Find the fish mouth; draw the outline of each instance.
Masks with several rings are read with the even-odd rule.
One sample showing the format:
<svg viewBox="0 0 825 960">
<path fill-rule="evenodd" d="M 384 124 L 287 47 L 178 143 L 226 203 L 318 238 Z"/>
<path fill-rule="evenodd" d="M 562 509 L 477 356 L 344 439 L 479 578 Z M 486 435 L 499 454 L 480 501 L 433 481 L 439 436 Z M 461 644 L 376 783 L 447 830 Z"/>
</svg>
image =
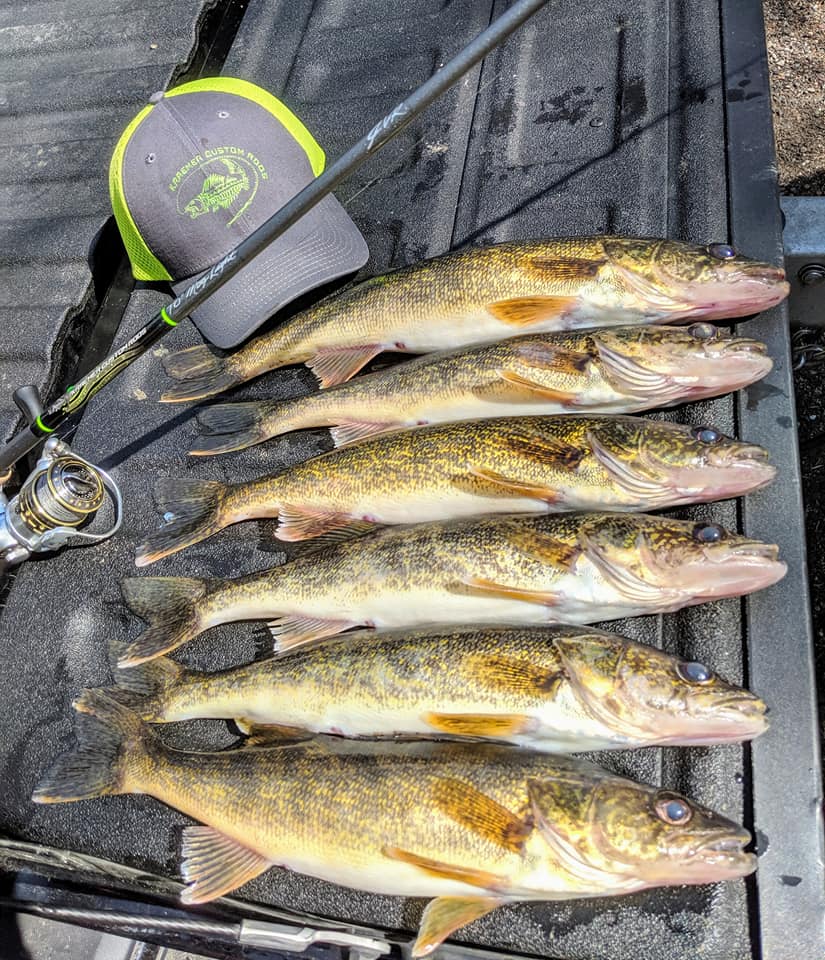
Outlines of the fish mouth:
<svg viewBox="0 0 825 960">
<path fill-rule="evenodd" d="M 692 717 L 689 712 L 685 712 L 684 729 L 688 732 L 680 734 L 677 726 L 672 735 L 656 739 L 658 744 L 674 746 L 710 746 L 754 739 L 768 730 L 767 706 L 761 699 L 747 692 L 708 705 L 706 718 Z"/>
<path fill-rule="evenodd" d="M 756 870 L 757 860 L 754 854 L 745 852 L 745 847 L 751 842 L 751 834 L 746 830 L 740 829 L 735 832 L 719 835 L 718 833 L 695 846 L 685 866 L 691 877 L 690 883 L 704 883 L 746 876 Z"/>
<path fill-rule="evenodd" d="M 762 263 L 746 263 L 741 267 L 741 271 L 749 278 L 771 285 L 786 282 L 786 273 L 783 267 Z"/>
<path fill-rule="evenodd" d="M 692 316 L 710 319 L 729 319 L 746 316 L 766 310 L 782 302 L 790 293 L 790 284 L 784 280 L 771 280 L 767 275 L 758 277 L 751 274 L 726 284 L 715 283 L 701 293 L 695 304 Z M 780 268 L 769 268 L 776 271 Z M 780 273 L 784 279 L 784 271 Z"/>
<path fill-rule="evenodd" d="M 770 586 L 782 579 L 787 572 L 787 565 L 778 559 L 778 546 L 757 542 L 747 542 L 743 544 L 726 545 L 720 550 L 704 549 L 701 562 L 688 564 L 683 568 L 682 587 L 690 589 L 692 584 L 693 604 L 711 600 L 745 595 Z"/>
<path fill-rule="evenodd" d="M 752 356 L 767 357 L 767 345 L 761 341 L 747 338 L 736 338 L 727 342 L 720 344 L 717 352 L 722 356 L 728 356 L 732 355 L 738 358 L 740 355 Z"/>
<path fill-rule="evenodd" d="M 687 468 L 674 472 L 671 480 L 679 493 L 685 496 L 700 496 L 705 500 L 724 499 L 745 494 L 762 488 L 773 482 L 777 469 L 768 462 L 769 453 L 760 446 L 743 444 L 730 450 L 710 455 L 707 466 Z"/>
</svg>

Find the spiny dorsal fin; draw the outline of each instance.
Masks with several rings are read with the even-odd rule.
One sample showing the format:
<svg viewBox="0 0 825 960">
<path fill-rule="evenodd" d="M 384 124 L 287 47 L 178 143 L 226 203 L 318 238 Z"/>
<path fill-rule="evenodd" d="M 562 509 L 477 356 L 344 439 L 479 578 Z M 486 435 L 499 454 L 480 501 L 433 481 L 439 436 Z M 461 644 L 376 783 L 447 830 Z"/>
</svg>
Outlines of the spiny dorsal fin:
<svg viewBox="0 0 825 960">
<path fill-rule="evenodd" d="M 514 454 L 536 462 L 571 470 L 576 469 L 586 454 L 581 448 L 547 436 L 542 436 L 537 433 L 518 432 L 514 431 L 508 436 L 502 438 L 502 444 Z"/>
<path fill-rule="evenodd" d="M 511 852 L 518 853 L 523 849 L 524 842 L 533 830 L 533 824 L 522 819 L 470 784 L 455 778 L 440 778 L 431 787 L 431 795 L 434 805 L 448 817 L 487 840 Z"/>
<path fill-rule="evenodd" d="M 584 371 L 591 360 L 591 355 L 585 352 L 578 352 L 547 344 L 533 341 L 518 344 L 514 351 L 523 363 L 533 368 L 571 374 L 580 373 Z"/>
<path fill-rule="evenodd" d="M 199 825 L 186 827 L 183 832 L 181 874 L 188 885 L 181 895 L 182 903 L 200 903 L 215 899 L 239 887 L 268 869 L 272 864 L 263 856 L 208 826 Z"/>
<path fill-rule="evenodd" d="M 548 670 L 526 660 L 520 660 L 499 654 L 476 654 L 469 659 L 464 669 L 480 687 L 493 690 L 502 690 L 528 696 L 538 695 L 552 698 L 565 676 L 561 670 Z"/>
<path fill-rule="evenodd" d="M 568 572 L 575 564 L 582 551 L 578 545 L 571 545 L 540 532 L 519 530 L 508 534 L 508 540 L 512 545 L 533 557 L 538 559 L 562 572 Z"/>
<path fill-rule="evenodd" d="M 488 913 L 506 901 L 502 899 L 487 897 L 440 897 L 431 901 L 425 909 L 417 938 L 412 948 L 412 957 L 416 958 L 428 956 L 453 932 Z"/>
<path fill-rule="evenodd" d="M 576 283 L 596 277 L 601 269 L 608 261 L 606 257 L 594 258 L 560 257 L 556 258 L 538 254 L 530 257 L 531 266 L 551 278 L 556 279 L 560 282 Z"/>
</svg>

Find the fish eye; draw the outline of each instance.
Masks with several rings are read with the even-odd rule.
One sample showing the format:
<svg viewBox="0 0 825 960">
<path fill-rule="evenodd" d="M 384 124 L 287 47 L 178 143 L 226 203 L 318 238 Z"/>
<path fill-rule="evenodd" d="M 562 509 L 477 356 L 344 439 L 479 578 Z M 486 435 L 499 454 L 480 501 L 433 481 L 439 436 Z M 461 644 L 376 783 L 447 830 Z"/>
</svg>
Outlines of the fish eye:
<svg viewBox="0 0 825 960">
<path fill-rule="evenodd" d="M 694 338 L 702 340 L 708 340 L 715 339 L 718 335 L 719 331 L 713 324 L 707 323 L 696 323 L 688 327 L 688 333 Z"/>
<path fill-rule="evenodd" d="M 697 524 L 693 530 L 693 538 L 702 543 L 712 543 L 720 541 L 723 537 L 725 532 L 723 528 L 716 524 Z"/>
<path fill-rule="evenodd" d="M 655 809 L 657 816 L 666 823 L 673 825 L 682 825 L 688 823 L 692 817 L 693 811 L 687 802 L 671 795 L 669 796 L 665 795 L 660 797 L 656 804 Z"/>
<path fill-rule="evenodd" d="M 689 683 L 702 684 L 710 682 L 713 678 L 712 671 L 702 663 L 690 661 L 679 662 L 676 669 L 679 677 Z"/>
<path fill-rule="evenodd" d="M 728 244 L 720 243 L 712 243 L 707 246 L 707 251 L 713 258 L 721 260 L 728 260 L 736 257 L 736 252 L 734 248 Z"/>
<path fill-rule="evenodd" d="M 693 428 L 692 435 L 696 440 L 704 444 L 712 445 L 718 443 L 722 440 L 722 434 L 713 427 L 703 425 Z"/>
</svg>

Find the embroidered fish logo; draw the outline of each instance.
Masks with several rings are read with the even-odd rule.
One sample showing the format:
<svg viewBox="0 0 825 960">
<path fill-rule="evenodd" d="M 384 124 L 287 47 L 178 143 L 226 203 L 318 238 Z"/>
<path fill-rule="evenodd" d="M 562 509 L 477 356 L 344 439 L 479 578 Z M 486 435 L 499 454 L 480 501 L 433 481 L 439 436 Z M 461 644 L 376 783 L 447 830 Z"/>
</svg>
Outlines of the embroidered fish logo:
<svg viewBox="0 0 825 960">
<path fill-rule="evenodd" d="M 241 195 L 250 191 L 251 187 L 248 173 L 241 164 L 229 158 L 224 157 L 214 161 L 224 167 L 226 173 L 212 173 L 206 176 L 200 192 L 185 205 L 184 209 L 193 220 L 205 214 L 229 209 Z M 241 208 L 226 225 L 230 227 L 251 202 L 251 195 Z"/>
</svg>

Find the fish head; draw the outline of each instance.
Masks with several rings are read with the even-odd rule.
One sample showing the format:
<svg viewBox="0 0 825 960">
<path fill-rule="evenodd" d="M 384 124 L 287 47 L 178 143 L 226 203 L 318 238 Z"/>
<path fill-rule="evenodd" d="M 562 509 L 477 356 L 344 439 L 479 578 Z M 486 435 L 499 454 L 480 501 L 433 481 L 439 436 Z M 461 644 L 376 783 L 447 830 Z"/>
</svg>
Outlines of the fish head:
<svg viewBox="0 0 825 960">
<path fill-rule="evenodd" d="M 686 327 L 655 325 L 603 329 L 593 333 L 592 339 L 606 376 L 620 390 L 634 396 L 652 399 L 659 405 L 677 400 L 698 399 L 743 388 L 767 375 L 773 365 L 765 344 L 755 339 L 734 336 L 708 322 L 695 322 Z"/>
<path fill-rule="evenodd" d="M 694 426 L 630 417 L 618 417 L 595 422 L 588 432 L 591 450 L 614 484 L 651 505 L 721 499 L 745 494 L 765 486 L 773 480 L 776 470 L 768 461 L 768 452 L 758 445 L 734 439 L 709 425 Z"/>
<path fill-rule="evenodd" d="M 719 319 L 743 316 L 765 310 L 779 303 L 787 297 L 790 288 L 782 268 L 743 256 L 727 243 L 696 245 L 677 241 L 610 237 L 604 239 L 604 249 L 613 268 L 641 301 L 650 304 L 662 317 L 672 321 L 692 317 Z"/>
<path fill-rule="evenodd" d="M 774 584 L 785 575 L 787 568 L 778 558 L 778 547 L 729 531 L 717 523 L 683 521 L 660 516 L 640 514 L 597 514 L 584 519 L 579 529 L 580 546 L 602 575 L 618 592 L 633 602 L 646 602 L 653 606 L 664 597 L 670 605 L 684 605 L 746 594 Z"/>
<path fill-rule="evenodd" d="M 601 777 L 571 774 L 532 782 L 528 786 L 534 820 L 556 861 L 577 878 L 601 885 L 606 892 L 674 884 L 702 884 L 745 876 L 756 870 L 756 856 L 743 850 L 752 838 L 747 830 L 724 817 L 672 791 L 658 789 L 607 774 Z"/>
<path fill-rule="evenodd" d="M 583 635 L 563 634 L 554 641 L 562 660 L 565 675 L 585 710 L 614 732 L 634 742 L 664 745 L 706 745 L 752 739 L 767 730 L 766 707 L 762 700 L 745 689 L 728 683 L 703 664 L 684 660 L 663 651 L 610 634 L 590 632 Z"/>
</svg>

